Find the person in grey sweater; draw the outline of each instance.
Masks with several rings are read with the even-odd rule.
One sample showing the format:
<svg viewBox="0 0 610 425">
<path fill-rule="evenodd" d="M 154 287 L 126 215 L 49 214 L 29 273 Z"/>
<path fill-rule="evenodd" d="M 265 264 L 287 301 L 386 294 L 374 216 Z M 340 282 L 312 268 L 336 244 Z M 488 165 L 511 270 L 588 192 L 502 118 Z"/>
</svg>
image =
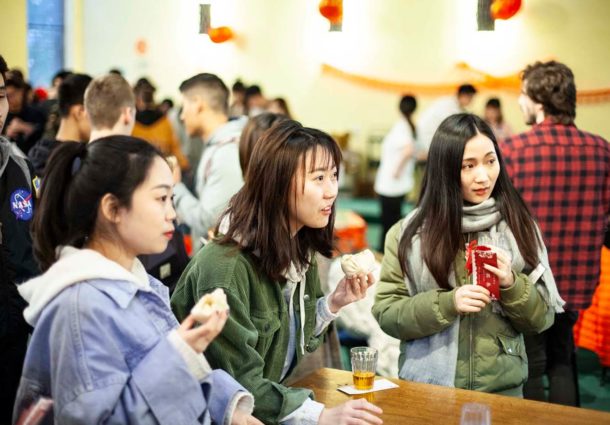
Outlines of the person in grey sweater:
<svg viewBox="0 0 610 425">
<path fill-rule="evenodd" d="M 195 252 L 201 245 L 201 237 L 205 238 L 209 229 L 215 225 L 218 218 L 226 207 L 231 197 L 242 187 L 243 183 L 239 160 L 238 141 L 247 118 L 243 117 L 235 120 L 228 120 L 228 103 L 229 91 L 221 79 L 214 74 L 202 73 L 189 78 L 181 84 L 180 89 L 183 96 L 183 108 L 181 116 L 189 136 L 198 136 L 203 140 L 204 146 L 194 179 L 195 195 L 181 181 L 181 173 L 178 166 L 174 169 L 175 195 L 175 206 L 179 220 L 190 227 Z"/>
</svg>

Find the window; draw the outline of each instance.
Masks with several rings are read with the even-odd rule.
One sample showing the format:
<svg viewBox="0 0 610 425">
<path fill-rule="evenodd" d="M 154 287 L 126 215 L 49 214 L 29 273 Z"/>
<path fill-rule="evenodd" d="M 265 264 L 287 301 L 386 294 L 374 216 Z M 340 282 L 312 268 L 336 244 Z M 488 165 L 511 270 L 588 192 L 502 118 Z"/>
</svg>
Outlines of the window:
<svg viewBox="0 0 610 425">
<path fill-rule="evenodd" d="M 50 87 L 52 76 L 64 67 L 64 0 L 27 0 L 27 7 L 28 32 L 27 36 L 28 50 L 28 67 L 30 84 L 34 87 L 43 86 Z"/>
</svg>

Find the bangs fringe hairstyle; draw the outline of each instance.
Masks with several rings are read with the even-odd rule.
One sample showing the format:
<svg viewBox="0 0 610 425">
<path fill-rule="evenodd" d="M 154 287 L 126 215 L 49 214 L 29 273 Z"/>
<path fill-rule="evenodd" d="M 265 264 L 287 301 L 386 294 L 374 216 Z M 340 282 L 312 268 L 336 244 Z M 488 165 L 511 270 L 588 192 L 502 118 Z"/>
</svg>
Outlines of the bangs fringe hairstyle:
<svg viewBox="0 0 610 425">
<path fill-rule="evenodd" d="M 243 251 L 254 253 L 262 271 L 273 280 L 281 280 L 283 272 L 289 268 L 291 261 L 301 268 L 310 264 L 312 251 L 318 252 L 327 257 L 332 255 L 335 212 L 334 204 L 327 226 L 319 229 L 306 227 L 301 228 L 295 236 L 291 236 L 289 219 L 290 215 L 290 204 L 295 205 L 297 190 L 304 190 L 305 179 L 301 179 L 302 187 L 297 187 L 297 175 L 300 170 L 303 176 L 310 170 L 306 170 L 307 156 L 311 158 L 310 165 L 313 169 L 316 165 L 318 147 L 322 148 L 323 156 L 322 160 L 330 167 L 336 167 L 338 173 L 342 155 L 337 143 L 327 134 L 319 130 L 305 127 L 292 119 L 278 122 L 264 133 L 254 147 L 245 178 L 245 183 L 241 190 L 232 198 L 227 209 L 219 221 L 226 217 L 230 220 L 229 228 L 225 235 L 221 235 L 217 242 L 223 244 L 236 244 Z"/>
<path fill-rule="evenodd" d="M 428 160 L 422 184 L 417 213 L 412 217 L 401 238 L 399 246 L 399 259 L 403 274 L 412 280 L 407 260 L 411 249 L 412 237 L 420 236 L 422 256 L 427 266 L 440 288 L 451 289 L 448 280 L 450 271 L 459 250 L 464 248 L 464 239 L 462 233 L 462 222 L 464 202 L 461 189 L 461 167 L 466 143 L 478 134 L 482 134 L 492 140 L 500 167 L 500 172 L 491 196 L 495 199 L 502 217 L 507 223 L 514 235 L 521 254 L 528 266 L 535 267 L 539 261 L 537 252 L 542 245 L 533 217 L 523 199 L 514 187 L 506 171 L 503 158 L 492 130 L 484 121 L 475 115 L 462 113 L 450 116 L 442 122 L 434 135 L 430 146 Z"/>
<path fill-rule="evenodd" d="M 65 142 L 55 149 L 49 159 L 44 180 L 41 186 L 40 200 L 37 206 L 32 227 L 34 252 L 43 272 L 56 261 L 56 247 L 69 245 L 81 249 L 95 230 L 101 232 L 106 230 L 98 228 L 98 210 L 101 199 L 107 194 L 112 194 L 117 200 L 118 206 L 130 208 L 133 193 L 144 181 L 156 156 L 163 158 L 158 149 L 144 140 L 128 136 L 108 136 L 88 144 L 77 142 Z"/>
</svg>

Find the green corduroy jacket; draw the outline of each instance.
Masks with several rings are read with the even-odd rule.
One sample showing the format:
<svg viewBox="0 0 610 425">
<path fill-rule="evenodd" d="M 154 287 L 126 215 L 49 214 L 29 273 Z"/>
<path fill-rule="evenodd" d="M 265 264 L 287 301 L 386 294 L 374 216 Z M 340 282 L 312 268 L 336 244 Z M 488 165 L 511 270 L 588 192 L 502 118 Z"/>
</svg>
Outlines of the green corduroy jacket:
<svg viewBox="0 0 610 425">
<path fill-rule="evenodd" d="M 515 282 L 510 288 L 501 289 L 501 304 L 504 315 L 493 312 L 491 303 L 478 313 L 462 315 L 459 328 L 458 354 L 454 387 L 508 395 L 520 395 L 528 374 L 527 359 L 522 333 L 537 333 L 549 327 L 554 319 L 554 312 L 549 309 L 539 293 L 525 274 L 514 272 Z M 391 228 L 386 237 L 385 255 L 383 260 L 380 280 L 378 284 L 375 302 L 372 311 L 384 332 L 403 341 L 426 337 L 439 332 L 451 325 L 459 316 L 454 300 L 456 288 L 451 290 L 437 289 L 411 296 L 408 292 L 398 259 L 398 249 L 402 221 Z M 453 266 L 458 287 L 471 282 L 465 270 L 465 254 L 461 249 Z M 399 364 L 399 371 L 406 358 L 405 347 L 402 343 Z"/>
<path fill-rule="evenodd" d="M 254 395 L 255 401 L 254 415 L 265 423 L 274 424 L 301 406 L 306 399 L 314 396 L 310 390 L 286 387 L 279 382 L 287 352 L 289 335 L 288 307 L 282 292 L 285 282 L 269 280 L 260 270 L 254 256 L 238 250 L 233 246 L 220 245 L 212 241 L 198 252 L 191 261 L 181 277 L 171 298 L 172 309 L 180 322 L 186 317 L 195 303 L 205 294 L 221 287 L 226 293 L 230 310 L 229 318 L 222 332 L 205 351 L 205 355 L 212 367 L 223 369 L 229 373 Z M 324 334 L 314 337 L 317 299 L 324 295 L 321 290 L 317 267 L 315 260 L 306 273 L 304 339 L 306 352 L 313 352 L 321 344 Z M 294 296 L 294 312 L 299 317 L 300 310 L 298 296 Z M 297 342 L 296 363 L 302 356 Z M 297 329 L 296 341 L 300 341 L 300 329 Z"/>
</svg>

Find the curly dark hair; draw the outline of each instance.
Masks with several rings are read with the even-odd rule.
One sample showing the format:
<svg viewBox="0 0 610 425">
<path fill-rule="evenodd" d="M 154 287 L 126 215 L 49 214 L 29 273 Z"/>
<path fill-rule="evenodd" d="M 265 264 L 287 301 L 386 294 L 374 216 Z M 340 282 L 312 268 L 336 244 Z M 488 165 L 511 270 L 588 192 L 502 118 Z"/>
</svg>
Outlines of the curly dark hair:
<svg viewBox="0 0 610 425">
<path fill-rule="evenodd" d="M 576 116 L 576 89 L 573 72 L 564 64 L 554 61 L 547 62 L 537 62 L 532 65 L 528 65 L 522 73 L 522 79 L 525 84 L 525 89 L 526 93 L 533 101 L 542 105 L 546 117 L 550 117 L 553 122 L 568 125 L 573 123 Z"/>
</svg>

